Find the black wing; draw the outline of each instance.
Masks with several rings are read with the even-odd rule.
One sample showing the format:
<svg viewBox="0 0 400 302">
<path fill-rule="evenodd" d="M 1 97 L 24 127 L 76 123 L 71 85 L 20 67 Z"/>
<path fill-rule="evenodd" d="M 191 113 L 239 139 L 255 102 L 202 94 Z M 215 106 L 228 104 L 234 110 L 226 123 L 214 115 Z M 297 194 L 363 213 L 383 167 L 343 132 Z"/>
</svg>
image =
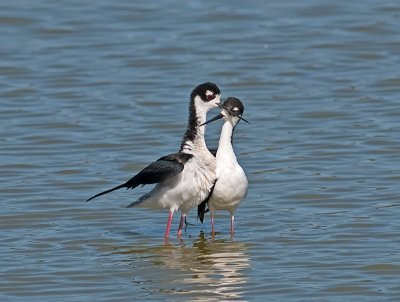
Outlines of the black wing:
<svg viewBox="0 0 400 302">
<path fill-rule="evenodd" d="M 87 201 L 119 189 L 124 188 L 128 188 L 133 189 L 140 185 L 152 184 L 161 182 L 182 172 L 184 168 L 184 164 L 192 157 L 192 155 L 180 152 L 165 156 L 152 163 L 145 168 L 136 175 L 129 180 L 123 184 L 95 195 L 88 199 Z"/>
<path fill-rule="evenodd" d="M 204 219 L 204 215 L 210 210 L 205 208 L 208 206 L 208 202 L 213 192 L 215 186 L 215 182 L 208 196 L 207 197 L 203 202 L 199 204 L 198 209 L 198 219 L 203 223 Z M 216 157 L 217 151 L 217 149 L 209 149 L 209 152 L 215 157 Z"/>
<path fill-rule="evenodd" d="M 214 184 L 211 189 L 208 196 L 207 197 L 203 202 L 198 205 L 198 219 L 203 223 L 205 213 L 206 213 L 210 210 L 207 208 L 206 210 L 206 206 L 208 206 L 208 202 L 212 195 L 214 190 L 216 181 L 215 180 Z"/>
<path fill-rule="evenodd" d="M 209 149 L 209 152 L 215 157 L 216 157 L 217 151 L 217 149 Z"/>
</svg>

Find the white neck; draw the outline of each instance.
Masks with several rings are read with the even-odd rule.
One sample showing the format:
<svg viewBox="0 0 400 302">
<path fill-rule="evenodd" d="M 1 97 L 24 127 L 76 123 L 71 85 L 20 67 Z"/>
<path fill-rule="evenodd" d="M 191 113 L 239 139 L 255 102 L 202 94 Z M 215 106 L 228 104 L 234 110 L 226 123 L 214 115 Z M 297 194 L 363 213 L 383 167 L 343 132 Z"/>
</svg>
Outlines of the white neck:
<svg viewBox="0 0 400 302">
<path fill-rule="evenodd" d="M 234 127 L 231 121 L 226 120 L 223 124 L 219 141 L 218 149 L 216 157 L 217 161 L 217 164 L 229 161 L 232 162 L 237 162 L 237 159 L 233 149 L 232 142 L 232 136 Z"/>
<path fill-rule="evenodd" d="M 204 140 L 206 126 L 205 125 L 200 127 L 198 126 L 206 122 L 206 118 L 208 110 L 208 108 L 205 108 L 197 105 L 195 101 L 196 107 L 196 112 L 198 124 L 197 123 L 198 129 L 198 139 L 202 141 L 204 144 L 205 146 L 205 138 Z"/>
</svg>

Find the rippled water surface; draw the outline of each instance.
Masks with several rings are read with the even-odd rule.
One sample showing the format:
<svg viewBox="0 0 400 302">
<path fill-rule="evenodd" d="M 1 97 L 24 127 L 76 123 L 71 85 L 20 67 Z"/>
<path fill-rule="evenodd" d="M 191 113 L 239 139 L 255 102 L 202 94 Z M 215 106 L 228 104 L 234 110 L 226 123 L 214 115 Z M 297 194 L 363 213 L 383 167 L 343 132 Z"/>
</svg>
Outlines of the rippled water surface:
<svg viewBox="0 0 400 302">
<path fill-rule="evenodd" d="M 400 185 L 400 3 L 393 0 L 373 1 L 213 1 L 37 1 L 19 0 L 0 2 L 0 195 L 0 301 L 400 301 Z M 235 150 L 250 182 L 248 196 L 236 213 L 236 232 L 234 240 L 229 239 L 229 213 L 218 213 L 216 219 L 217 235 L 211 239 L 209 219 L 203 225 L 195 219 L 195 210 L 188 217 L 189 225 L 181 240 L 173 236 L 167 243 L 162 239 L 168 212 L 124 208 L 149 188 L 116 192 L 88 203 L 83 202 L 93 194 L 121 183 L 160 156 L 177 151 L 186 126 L 189 94 L 196 85 L 205 81 L 217 82 L 224 96 L 240 97 L 246 105 L 245 116 L 252 124 L 240 123 L 235 132 Z M 209 147 L 216 147 L 221 123 L 206 128 Z M 172 232 L 176 233 L 178 221 L 175 216 Z"/>
</svg>

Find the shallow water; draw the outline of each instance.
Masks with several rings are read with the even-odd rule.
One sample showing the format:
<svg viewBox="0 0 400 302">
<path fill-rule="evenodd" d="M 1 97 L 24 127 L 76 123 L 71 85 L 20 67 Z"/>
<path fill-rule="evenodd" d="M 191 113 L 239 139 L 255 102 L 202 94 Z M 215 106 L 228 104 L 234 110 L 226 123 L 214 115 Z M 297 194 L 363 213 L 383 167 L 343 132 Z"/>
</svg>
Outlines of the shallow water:
<svg viewBox="0 0 400 302">
<path fill-rule="evenodd" d="M 399 187 L 400 114 L 399 95 L 400 4 L 392 0 L 352 2 L 340 1 L 330 4 L 320 1 L 254 1 L 244 4 L 238 1 L 211 2 L 139 1 L 32 1 L 21 0 L 0 4 L 0 159 L 0 206 L 0 301 L 133 301 L 396 301 L 400 300 Z M 224 97 L 235 96 L 242 99 L 246 107 L 244 115 L 252 124 L 238 124 L 234 140 L 237 155 L 248 176 L 250 186 L 248 196 L 236 213 L 236 232 L 234 240 L 229 239 L 229 213 L 217 213 L 215 239 L 211 238 L 209 221 L 199 224 L 192 210 L 182 241 L 173 236 L 167 243 L 162 239 L 168 213 L 124 208 L 149 188 L 116 192 L 89 203 L 83 201 L 93 194 L 121 183 L 155 159 L 177 150 L 186 125 L 188 96 L 193 87 L 204 81 L 215 81 L 220 87 Z M 207 140 L 211 148 L 217 144 L 220 125 L 207 128 Z M 178 221 L 176 216 L 172 232 L 176 232 Z"/>
</svg>

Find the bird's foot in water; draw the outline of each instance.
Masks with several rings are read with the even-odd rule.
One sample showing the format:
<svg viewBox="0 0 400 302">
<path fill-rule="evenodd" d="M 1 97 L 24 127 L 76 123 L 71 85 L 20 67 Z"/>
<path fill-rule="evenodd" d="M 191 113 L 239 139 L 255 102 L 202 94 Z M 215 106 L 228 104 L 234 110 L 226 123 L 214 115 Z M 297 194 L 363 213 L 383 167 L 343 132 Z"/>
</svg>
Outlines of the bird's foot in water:
<svg viewBox="0 0 400 302">
<path fill-rule="evenodd" d="M 194 225 L 194 223 L 189 223 L 188 224 L 187 219 L 185 216 L 185 222 L 184 220 L 185 226 L 185 230 L 186 228 L 186 227 L 190 225 Z"/>
</svg>

